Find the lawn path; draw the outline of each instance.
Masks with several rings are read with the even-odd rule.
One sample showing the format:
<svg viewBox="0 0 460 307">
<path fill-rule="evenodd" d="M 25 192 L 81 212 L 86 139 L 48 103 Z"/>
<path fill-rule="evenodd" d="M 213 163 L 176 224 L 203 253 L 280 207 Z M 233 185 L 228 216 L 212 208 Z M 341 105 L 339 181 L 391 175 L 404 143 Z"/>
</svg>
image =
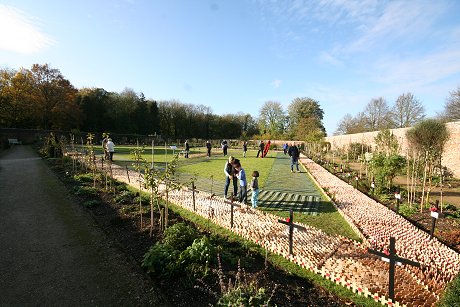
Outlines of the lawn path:
<svg viewBox="0 0 460 307">
<path fill-rule="evenodd" d="M 318 190 L 313 182 L 309 177 L 304 168 L 300 164 L 299 167 L 302 173 L 290 173 L 290 157 L 279 152 L 273 165 L 263 190 L 289 193 L 297 195 L 311 195 L 321 197 L 321 194 Z"/>
</svg>

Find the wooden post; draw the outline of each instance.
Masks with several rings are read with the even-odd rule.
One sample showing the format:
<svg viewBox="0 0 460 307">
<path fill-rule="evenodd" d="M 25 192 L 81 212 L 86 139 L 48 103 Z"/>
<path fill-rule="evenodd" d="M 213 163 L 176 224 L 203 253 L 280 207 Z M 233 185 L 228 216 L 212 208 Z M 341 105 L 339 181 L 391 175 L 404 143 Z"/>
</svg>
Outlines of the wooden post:
<svg viewBox="0 0 460 307">
<path fill-rule="evenodd" d="M 233 210 L 235 206 L 238 207 L 240 207 L 240 205 L 234 203 L 234 200 L 233 193 L 231 193 L 231 198 L 230 202 L 226 201 L 224 201 L 224 203 L 229 204 L 230 204 L 231 208 L 231 213 L 230 224 L 230 228 L 233 228 Z"/>
<path fill-rule="evenodd" d="M 293 231 L 294 227 L 298 229 L 305 230 L 306 230 L 306 228 L 302 226 L 296 225 L 294 224 L 293 219 L 293 210 L 291 207 L 290 212 L 290 217 L 286 220 L 277 219 L 279 223 L 285 224 L 289 226 L 289 251 L 290 255 L 293 255 Z"/>
<path fill-rule="evenodd" d="M 125 165 L 127 177 L 128 179 L 128 183 L 130 183 L 130 179 L 128 167 L 129 166 Z"/>
<path fill-rule="evenodd" d="M 195 202 L 195 194 L 196 186 L 194 185 L 194 181 L 192 181 L 192 198 L 193 206 L 193 210 L 196 211 Z"/>
<path fill-rule="evenodd" d="M 394 287 L 395 275 L 395 264 L 401 265 L 402 263 L 418 267 L 420 267 L 420 263 L 416 262 L 400 257 L 396 255 L 395 244 L 395 238 L 390 236 L 390 243 L 389 252 L 382 252 L 374 250 L 368 248 L 368 252 L 375 255 L 380 256 L 383 261 L 389 262 L 390 266 L 389 267 L 389 297 L 394 303 L 395 299 Z"/>
</svg>

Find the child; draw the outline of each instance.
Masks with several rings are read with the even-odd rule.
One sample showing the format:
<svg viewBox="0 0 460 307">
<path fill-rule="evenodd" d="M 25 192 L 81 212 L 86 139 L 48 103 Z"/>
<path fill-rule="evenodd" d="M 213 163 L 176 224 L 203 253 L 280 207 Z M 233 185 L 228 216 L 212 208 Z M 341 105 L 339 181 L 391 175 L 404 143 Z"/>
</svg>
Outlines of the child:
<svg viewBox="0 0 460 307">
<path fill-rule="evenodd" d="M 252 178 L 253 176 L 251 183 L 250 188 L 252 191 L 251 204 L 252 202 L 252 208 L 257 208 L 258 196 L 259 192 L 258 181 L 259 173 L 258 171 L 254 171 L 252 174 Z"/>
<path fill-rule="evenodd" d="M 238 161 L 236 162 L 235 162 L 234 166 L 237 172 L 237 177 L 239 180 L 240 185 L 239 196 L 239 201 L 243 203 L 244 204 L 246 204 L 247 200 L 247 182 L 245 172 L 241 165 L 239 161 Z"/>
</svg>

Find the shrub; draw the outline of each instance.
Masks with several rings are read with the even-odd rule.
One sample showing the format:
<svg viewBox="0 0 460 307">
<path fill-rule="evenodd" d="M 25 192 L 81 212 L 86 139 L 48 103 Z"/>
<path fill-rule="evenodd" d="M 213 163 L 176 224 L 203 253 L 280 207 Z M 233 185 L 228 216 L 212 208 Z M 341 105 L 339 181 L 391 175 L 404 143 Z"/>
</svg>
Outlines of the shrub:
<svg viewBox="0 0 460 307">
<path fill-rule="evenodd" d="M 441 299 L 440 298 L 439 306 L 447 307 L 454 306 L 460 306 L 460 275 L 457 275 L 457 276 L 454 280 L 449 283 Z"/>
<path fill-rule="evenodd" d="M 132 192 L 128 191 L 122 191 L 121 193 L 117 195 L 114 199 L 117 203 L 126 204 L 130 203 L 133 201 L 134 195 Z"/>
<path fill-rule="evenodd" d="M 418 207 L 415 205 L 412 206 L 412 207 L 407 204 L 401 204 L 399 208 L 399 214 L 403 215 L 401 216 L 409 217 L 412 215 L 417 213 L 418 211 Z"/>
<path fill-rule="evenodd" d="M 192 227 L 183 223 L 177 223 L 172 226 L 166 229 L 164 233 L 165 236 L 163 240 L 163 244 L 170 247 L 170 248 L 175 249 L 181 251 L 185 250 L 187 247 L 191 245 L 198 236 L 198 232 Z"/>
<path fill-rule="evenodd" d="M 200 239 L 195 239 L 190 247 L 189 245 L 180 255 L 179 262 L 184 268 L 189 278 L 194 280 L 203 277 L 207 275 L 209 271 L 209 266 L 212 260 L 212 259 L 216 259 L 217 254 L 214 247 L 206 236 L 204 236 Z"/>
<path fill-rule="evenodd" d="M 93 196 L 97 194 L 97 189 L 93 187 L 91 187 L 77 186 L 73 188 L 75 194 L 81 196 Z"/>
<path fill-rule="evenodd" d="M 180 252 L 166 245 L 165 245 L 158 242 L 149 249 L 149 250 L 144 256 L 142 263 L 142 267 L 146 268 L 148 273 L 154 274 L 158 277 L 162 278 L 164 277 L 168 278 L 173 276 L 179 271 L 179 267 L 177 264 L 177 259 L 179 258 Z"/>
<path fill-rule="evenodd" d="M 74 175 L 74 180 L 81 183 L 92 183 L 94 180 L 93 174 L 89 173 L 86 173 L 82 174 Z"/>
<path fill-rule="evenodd" d="M 90 208 L 100 205 L 100 202 L 97 200 L 88 200 L 83 203 L 83 204 L 85 207 Z"/>
</svg>

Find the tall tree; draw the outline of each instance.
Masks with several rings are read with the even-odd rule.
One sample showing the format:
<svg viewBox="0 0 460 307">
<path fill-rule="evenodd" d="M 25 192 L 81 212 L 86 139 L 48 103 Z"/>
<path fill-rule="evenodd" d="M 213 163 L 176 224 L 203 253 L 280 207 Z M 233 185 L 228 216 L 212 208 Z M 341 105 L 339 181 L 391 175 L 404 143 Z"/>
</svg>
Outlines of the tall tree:
<svg viewBox="0 0 460 307">
<path fill-rule="evenodd" d="M 414 125 L 425 117 L 425 111 L 424 107 L 419 100 L 416 99 L 412 93 L 406 93 L 399 96 L 394 105 L 391 112 L 391 118 L 395 128 L 401 128 L 410 127 Z"/>
<path fill-rule="evenodd" d="M 449 138 L 449 133 L 445 124 L 437 120 L 431 119 L 427 119 L 418 123 L 412 128 L 406 132 L 407 138 L 414 152 L 424 158 L 424 172 L 422 186 L 422 196 L 420 204 L 420 210 L 422 211 L 424 203 L 429 201 L 429 195 L 431 190 L 432 184 L 431 180 L 435 169 L 435 167 L 440 167 L 440 163 L 445 144 Z M 426 187 L 428 179 L 428 187 Z"/>
<path fill-rule="evenodd" d="M 365 125 L 364 119 L 364 115 L 361 111 L 360 113 L 354 117 L 350 114 L 348 113 L 340 120 L 336 130 L 334 134 L 337 135 L 346 134 L 350 134 L 366 132 L 367 131 Z"/>
<path fill-rule="evenodd" d="M 43 129 L 54 128 L 69 130 L 77 124 L 80 119 L 81 111 L 75 100 L 78 91 L 72 85 L 69 80 L 65 79 L 59 70 L 52 68 L 47 64 L 41 65 L 35 63 L 32 67 L 31 72 L 34 80 L 34 84 L 39 94 L 36 98 L 37 106 L 37 114 L 41 120 L 41 125 Z"/>
<path fill-rule="evenodd" d="M 307 139 L 318 140 L 325 136 L 326 132 L 325 128 L 322 123 L 324 112 L 317 101 L 311 98 L 295 98 L 288 107 L 288 122 L 290 135 L 298 139 Z"/>
<path fill-rule="evenodd" d="M 285 129 L 286 123 L 286 116 L 284 111 L 280 103 L 275 101 L 266 101 L 259 111 L 259 126 L 261 133 L 270 135 L 270 137 L 276 137 L 282 135 Z"/>
<path fill-rule="evenodd" d="M 450 95 L 446 100 L 446 104 L 445 102 L 443 113 L 442 111 L 441 118 L 445 121 L 455 121 L 460 120 L 460 86 L 458 86 L 458 88 L 450 93 Z"/>
<path fill-rule="evenodd" d="M 390 110 L 388 105 L 385 99 L 381 97 L 377 98 L 373 98 L 367 105 L 363 113 L 363 116 L 367 131 L 374 131 L 383 129 L 391 127 Z"/>
<path fill-rule="evenodd" d="M 18 71 L 10 69 L 0 69 L 0 124 L 4 127 L 13 127 L 36 128 L 38 123 L 34 120 L 35 116 L 35 112 L 34 99 L 37 94 L 30 71 L 25 69 L 21 69 Z"/>
</svg>

